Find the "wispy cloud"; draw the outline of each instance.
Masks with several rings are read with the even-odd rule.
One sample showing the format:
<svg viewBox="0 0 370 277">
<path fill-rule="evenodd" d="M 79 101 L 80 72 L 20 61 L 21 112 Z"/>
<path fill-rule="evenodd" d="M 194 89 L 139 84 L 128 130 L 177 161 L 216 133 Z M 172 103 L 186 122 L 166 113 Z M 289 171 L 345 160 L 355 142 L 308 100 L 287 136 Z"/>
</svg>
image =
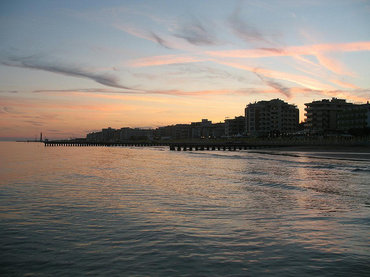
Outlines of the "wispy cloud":
<svg viewBox="0 0 370 277">
<path fill-rule="evenodd" d="M 283 95 L 289 98 L 291 97 L 291 93 L 290 88 L 284 86 L 278 82 L 270 78 L 267 78 L 262 75 L 261 75 L 256 72 L 254 73 L 267 85 L 273 88 Z"/>
<path fill-rule="evenodd" d="M 171 74 L 185 75 L 183 74 L 194 76 L 196 76 L 202 80 L 206 79 L 211 79 L 220 80 L 220 79 L 237 81 L 244 84 L 247 83 L 251 84 L 253 81 L 252 79 L 247 77 L 246 74 L 239 74 L 235 72 L 231 72 L 227 70 L 220 69 L 215 67 L 207 66 L 199 64 L 191 63 L 193 64 L 187 64 L 177 65 L 177 71 Z"/>
<path fill-rule="evenodd" d="M 156 95 L 179 96 L 203 96 L 226 95 L 233 95 L 263 93 L 275 93 L 278 91 L 276 89 L 270 90 L 263 90 L 255 89 L 249 88 L 251 89 L 223 89 L 201 90 L 195 90 L 189 91 L 177 89 L 161 90 L 162 89 L 154 90 L 148 90 L 144 92 L 131 92 L 131 98 L 133 94 L 144 95 Z M 38 93 L 57 93 L 66 94 L 64 93 L 80 94 L 78 93 L 89 95 L 87 96 L 92 96 L 96 94 L 99 97 L 106 97 L 114 99 L 120 99 L 119 94 L 127 95 L 127 91 L 120 91 L 116 90 L 114 91 L 95 89 L 76 89 L 72 90 L 37 90 L 33 92 Z M 139 101 L 145 101 L 146 97 L 144 98 L 136 98 L 132 100 Z M 154 98 L 149 100 L 154 102 L 159 99 Z M 90 108 L 87 106 L 82 106 L 82 108 Z M 112 94 L 118 94 L 114 96 Z M 110 95 L 106 94 L 109 93 Z"/>
<path fill-rule="evenodd" d="M 189 43 L 197 46 L 208 45 L 214 45 L 218 43 L 218 41 L 213 33 L 209 30 L 201 23 L 199 19 L 193 17 L 191 23 L 189 23 L 185 24 L 178 29 L 174 35 L 175 36 L 181 38 L 185 40 Z"/>
<path fill-rule="evenodd" d="M 353 76 L 354 74 L 347 69 L 342 63 L 335 59 L 321 53 L 316 53 L 316 57 L 321 65 L 333 72 L 340 75 L 344 75 Z"/>
<path fill-rule="evenodd" d="M 174 89 L 166 90 L 157 90 L 135 91 L 130 91 L 132 92 L 113 90 L 104 90 L 98 89 L 92 88 L 94 89 L 81 89 L 59 90 L 36 90 L 32 92 L 37 93 L 96 93 L 100 94 L 104 93 L 121 94 L 143 94 L 162 95 L 185 96 L 208 95 L 229 94 L 230 90 L 221 89 L 217 90 L 208 90 L 190 91 L 178 90 Z"/>
<path fill-rule="evenodd" d="M 24 122 L 28 123 L 34 126 L 44 126 L 45 123 L 40 121 L 30 120 L 25 120 Z"/>
<path fill-rule="evenodd" d="M 0 107 L 0 113 L 15 114 L 21 114 L 21 112 L 17 111 L 17 110 L 10 106 L 2 106 L 4 107 Z"/>
<path fill-rule="evenodd" d="M 359 87 L 353 84 L 339 80 L 334 79 L 330 79 L 331 82 L 336 84 L 342 87 L 346 88 L 355 89 L 359 89 Z"/>
<path fill-rule="evenodd" d="M 278 57 L 289 56 L 295 59 L 315 67 L 320 65 L 330 71 L 340 75 L 354 76 L 355 74 L 345 67 L 346 66 L 339 61 L 330 56 L 331 53 L 340 52 L 370 51 L 370 41 L 363 42 L 340 43 L 326 44 L 319 44 L 300 46 L 292 46 L 279 49 L 269 48 L 246 49 L 219 51 L 207 51 L 206 54 L 215 57 L 242 58 L 255 58 Z M 303 56 L 315 56 L 320 64 L 316 64 Z"/>
<path fill-rule="evenodd" d="M 44 110 L 53 111 L 58 111 L 58 115 L 62 110 L 79 111 L 91 111 L 112 112 L 130 108 L 130 107 L 121 103 L 106 104 L 100 103 L 90 103 L 86 102 L 81 104 L 73 102 L 67 100 L 62 102 L 49 99 L 41 101 L 38 99 L 26 98 L 22 98 L 22 101 L 10 98 L 0 98 L 1 103 L 4 103 L 5 106 L 14 108 L 18 111 L 22 111 L 18 118 L 20 118 L 33 120 L 37 119 L 44 120 L 49 122 L 54 119 L 58 118 L 57 114 L 48 114 L 42 117 L 33 115 L 33 113 Z M 27 114 L 32 114 L 31 116 L 27 116 Z M 14 117 L 15 115 L 8 114 Z"/>
<path fill-rule="evenodd" d="M 173 48 L 169 46 L 169 43 L 157 34 L 152 31 L 150 33 L 151 36 L 154 40 L 156 42 L 162 46 L 168 49 L 172 49 Z"/>
<path fill-rule="evenodd" d="M 34 93 L 53 93 L 85 95 L 89 97 L 98 96 L 96 97 L 110 98 L 119 100 L 150 101 L 166 101 L 154 97 L 154 95 L 162 95 L 183 97 L 196 96 L 235 95 L 261 95 L 280 94 L 290 99 L 295 96 L 301 94 L 310 94 L 314 93 L 323 96 L 332 96 L 343 97 L 355 101 L 367 101 L 370 91 L 352 87 L 349 83 L 347 87 L 353 89 L 352 91 L 344 90 L 337 90 L 329 85 L 321 84 L 310 79 L 306 79 L 302 76 L 298 75 L 285 75 L 285 73 L 259 68 L 243 68 L 241 65 L 229 64 L 228 65 L 247 70 L 255 74 L 265 84 L 272 89 L 249 88 L 233 89 L 222 89 L 194 90 L 188 91 L 179 89 L 135 91 L 93 88 L 85 89 L 47 90 L 35 90 Z M 111 108 L 100 105 L 65 105 L 59 104 L 55 107 L 66 109 L 91 110 L 107 111 Z M 28 101 L 27 103 L 12 103 L 12 105 L 23 107 L 36 107 L 44 105 L 45 107 L 50 104 L 32 103 Z M 302 85 L 306 85 L 304 87 L 286 86 L 275 80 L 279 79 Z M 343 88 L 347 83 L 336 80 L 329 80 L 335 83 L 342 84 Z M 153 95 L 151 99 L 140 97 L 143 95 Z M 124 98 L 121 98 L 120 94 L 124 95 Z"/>
<path fill-rule="evenodd" d="M 119 91 L 111 89 L 91 88 L 75 88 L 77 89 L 73 89 L 51 90 L 46 89 L 42 90 L 34 90 L 33 93 L 62 93 L 67 92 L 65 93 L 72 92 L 92 93 L 122 93 L 126 94 L 131 93 L 141 93 L 138 91 L 129 91 L 125 90 L 123 91 Z"/>
<path fill-rule="evenodd" d="M 165 65 L 174 64 L 191 63 L 203 61 L 207 60 L 206 58 L 202 58 L 194 56 L 184 55 L 164 55 L 160 56 L 156 56 L 138 59 L 130 62 L 127 64 L 134 67 L 145 67 L 152 66 Z"/>
<path fill-rule="evenodd" d="M 98 73 L 89 71 L 79 66 L 62 64 L 58 62 L 53 62 L 53 63 L 42 60 L 35 56 L 31 56 L 29 57 L 8 57 L 0 61 L 0 64 L 8 66 L 24 68 L 40 70 L 55 73 L 61 74 L 69 76 L 83 78 L 92 80 L 100 84 L 111 87 L 122 89 L 126 89 L 133 90 L 133 88 L 119 84 L 119 80 L 116 76 L 106 73 Z"/>
<path fill-rule="evenodd" d="M 152 31 L 148 31 L 128 24 L 124 24 L 120 23 L 120 24 L 117 23 L 113 25 L 113 26 L 118 29 L 127 33 L 133 36 L 147 40 L 154 42 L 168 49 L 172 49 L 173 48 L 168 41 L 156 33 Z"/>
<path fill-rule="evenodd" d="M 19 92 L 16 90 L 0 90 L 0 93 L 9 93 L 14 94 Z"/>
<path fill-rule="evenodd" d="M 205 53 L 215 57 L 245 58 L 260 58 L 269 57 L 286 56 L 290 56 L 294 57 L 298 55 L 312 55 L 316 56 L 317 53 L 336 52 L 347 52 L 366 51 L 370 51 L 370 41 L 365 41 L 363 42 L 340 43 L 326 44 L 319 44 L 299 46 L 292 46 L 283 48 L 278 51 L 267 49 L 269 48 L 245 49 L 232 50 L 214 51 L 208 51 Z"/>
<path fill-rule="evenodd" d="M 364 102 L 369 101 L 370 90 L 368 89 L 366 90 L 351 91 L 341 90 L 333 90 L 321 91 L 322 96 L 323 95 L 326 95 L 332 97 L 342 98 L 351 100 L 352 101 L 363 103 Z M 361 93 L 361 91 L 363 95 L 358 95 L 354 93 Z"/>
<path fill-rule="evenodd" d="M 325 84 L 314 79 L 306 76 L 278 71 L 262 68 L 253 67 L 246 65 L 238 63 L 233 62 L 217 61 L 218 63 L 236 68 L 249 71 L 255 73 L 257 73 L 266 77 L 287 81 L 298 84 L 311 89 L 322 90 L 322 89 L 329 90 L 335 89 L 332 86 Z"/>
<path fill-rule="evenodd" d="M 229 25 L 236 36 L 237 36 L 243 40 L 248 43 L 256 44 L 256 43 L 260 44 L 271 45 L 272 43 L 255 27 L 253 25 L 242 19 L 240 14 L 241 12 L 241 7 L 240 5 L 236 7 L 231 15 L 228 20 Z"/>
</svg>

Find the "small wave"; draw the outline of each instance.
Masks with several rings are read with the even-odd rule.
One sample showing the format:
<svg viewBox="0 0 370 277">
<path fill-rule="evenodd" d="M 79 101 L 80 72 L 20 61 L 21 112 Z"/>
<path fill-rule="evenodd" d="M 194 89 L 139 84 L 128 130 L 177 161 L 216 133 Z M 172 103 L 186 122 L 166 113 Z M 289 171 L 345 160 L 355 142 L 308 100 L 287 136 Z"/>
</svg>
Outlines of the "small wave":
<svg viewBox="0 0 370 277">
<path fill-rule="evenodd" d="M 339 167 L 334 165 L 329 165 L 329 164 L 327 165 L 318 165 L 310 166 L 306 166 L 306 168 L 319 169 L 334 169 Z"/>
<path fill-rule="evenodd" d="M 235 155 L 221 154 L 205 152 L 200 151 L 198 152 L 190 151 L 186 152 L 191 155 L 199 155 L 203 156 L 214 157 L 228 159 L 245 159 L 249 158 L 247 156 L 239 155 Z M 228 153 L 227 151 L 226 153 Z"/>
<path fill-rule="evenodd" d="M 280 189 L 287 190 L 297 190 L 301 191 L 306 189 L 304 189 L 293 185 L 280 183 L 259 183 L 258 186 L 265 187 Z"/>
<path fill-rule="evenodd" d="M 370 169 L 368 168 L 363 169 L 365 168 L 356 168 L 351 171 L 353 172 L 370 172 Z"/>
</svg>

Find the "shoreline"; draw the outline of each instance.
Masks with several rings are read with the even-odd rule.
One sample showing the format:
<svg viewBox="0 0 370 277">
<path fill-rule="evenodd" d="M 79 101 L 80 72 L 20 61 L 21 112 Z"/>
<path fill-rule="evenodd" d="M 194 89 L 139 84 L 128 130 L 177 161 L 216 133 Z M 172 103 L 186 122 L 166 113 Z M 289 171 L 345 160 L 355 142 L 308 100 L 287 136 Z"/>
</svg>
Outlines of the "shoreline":
<svg viewBox="0 0 370 277">
<path fill-rule="evenodd" d="M 258 151 L 256 152 L 260 153 L 276 155 L 296 156 L 301 157 L 318 158 L 331 159 L 342 160 L 365 161 L 370 162 L 370 146 L 345 146 L 331 145 L 329 146 L 295 146 L 279 147 Z"/>
<path fill-rule="evenodd" d="M 294 151 L 296 152 L 300 151 L 309 152 L 341 152 L 362 153 L 369 153 L 370 155 L 370 146 L 358 145 L 359 146 L 353 145 L 305 145 L 303 146 L 286 146 L 282 147 L 270 148 L 270 150 L 288 151 L 290 152 Z"/>
</svg>

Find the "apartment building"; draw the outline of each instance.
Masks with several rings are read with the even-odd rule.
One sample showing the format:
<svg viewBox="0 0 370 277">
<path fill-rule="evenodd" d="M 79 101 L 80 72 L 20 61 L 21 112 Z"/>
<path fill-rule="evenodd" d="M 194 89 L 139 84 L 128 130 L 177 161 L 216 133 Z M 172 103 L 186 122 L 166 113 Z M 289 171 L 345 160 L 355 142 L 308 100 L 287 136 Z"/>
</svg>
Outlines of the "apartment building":
<svg viewBox="0 0 370 277">
<path fill-rule="evenodd" d="M 238 116 L 233 119 L 225 119 L 225 134 L 227 137 L 238 136 L 243 135 L 245 132 L 245 117 L 243 116 Z"/>
<path fill-rule="evenodd" d="M 310 103 L 306 103 L 305 114 L 306 118 L 305 125 L 305 129 L 309 132 L 315 134 L 323 134 L 332 132 L 336 132 L 338 129 L 338 115 L 346 110 L 350 110 L 355 105 L 351 103 L 347 103 L 345 99 L 332 98 L 331 100 L 325 99 L 318 101 L 314 101 Z"/>
<path fill-rule="evenodd" d="M 245 109 L 245 124 L 246 134 L 250 136 L 269 136 L 292 133 L 296 131 L 298 127 L 299 123 L 299 110 L 295 105 L 289 104 L 279 99 L 274 99 L 269 101 L 261 101 L 253 103 L 248 104 Z"/>
<path fill-rule="evenodd" d="M 357 129 L 370 128 L 370 105 L 368 102 L 367 104 L 353 105 L 342 111 L 338 113 L 337 118 L 337 128 L 342 131 L 347 131 L 351 129 Z"/>
</svg>

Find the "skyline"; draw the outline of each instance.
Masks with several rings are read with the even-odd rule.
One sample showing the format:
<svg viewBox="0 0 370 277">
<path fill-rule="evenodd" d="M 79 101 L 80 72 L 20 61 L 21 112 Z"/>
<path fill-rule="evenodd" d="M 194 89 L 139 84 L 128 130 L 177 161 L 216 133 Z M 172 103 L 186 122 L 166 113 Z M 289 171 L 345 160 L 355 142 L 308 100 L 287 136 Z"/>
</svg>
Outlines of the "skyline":
<svg viewBox="0 0 370 277">
<path fill-rule="evenodd" d="M 179 123 L 187 123 L 204 118 L 217 122 L 244 114 L 244 108 L 250 102 L 278 98 L 298 106 L 302 122 L 305 103 L 331 97 L 344 98 L 353 103 L 370 101 L 370 82 L 368 75 L 370 68 L 370 2 L 361 0 L 349 1 L 284 1 L 164 1 L 159 4 L 155 1 L 77 1 L 33 1 L 1 2 L 0 7 L 0 32 L 2 39 L 0 45 L 0 138 L 29 138 L 41 132 L 52 138 L 79 137 L 107 126 L 114 128 L 128 127 L 151 128 Z"/>
</svg>

